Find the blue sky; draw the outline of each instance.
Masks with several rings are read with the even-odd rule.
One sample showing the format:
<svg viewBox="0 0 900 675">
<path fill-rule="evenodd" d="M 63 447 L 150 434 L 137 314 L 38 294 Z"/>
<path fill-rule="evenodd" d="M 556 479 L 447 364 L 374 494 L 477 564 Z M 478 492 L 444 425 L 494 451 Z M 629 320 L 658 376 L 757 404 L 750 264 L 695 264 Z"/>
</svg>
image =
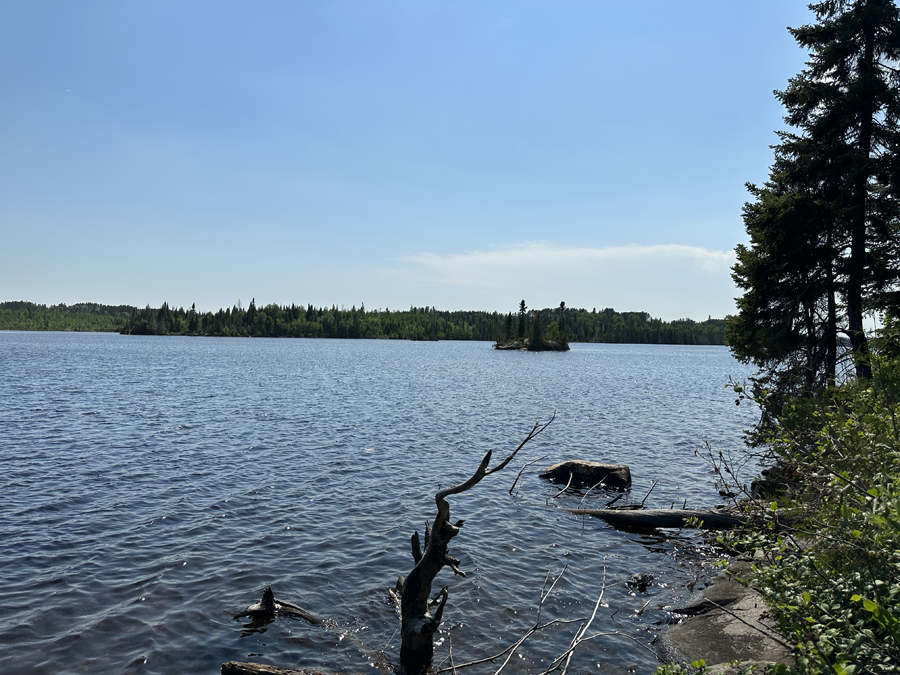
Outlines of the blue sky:
<svg viewBox="0 0 900 675">
<path fill-rule="evenodd" d="M 772 94 L 803 67 L 805 56 L 785 29 L 812 21 L 805 2 L 778 0 L 411 1 L 165 2 L 4 0 L 0 8 L 0 300 L 191 306 L 210 311 L 238 302 L 406 308 L 412 306 L 513 311 L 523 297 L 530 307 L 571 306 L 648 312 L 663 319 L 720 317 L 733 311 L 735 290 L 729 274 L 735 244 L 746 240 L 740 216 L 747 182 L 764 182 L 783 112 Z"/>
</svg>

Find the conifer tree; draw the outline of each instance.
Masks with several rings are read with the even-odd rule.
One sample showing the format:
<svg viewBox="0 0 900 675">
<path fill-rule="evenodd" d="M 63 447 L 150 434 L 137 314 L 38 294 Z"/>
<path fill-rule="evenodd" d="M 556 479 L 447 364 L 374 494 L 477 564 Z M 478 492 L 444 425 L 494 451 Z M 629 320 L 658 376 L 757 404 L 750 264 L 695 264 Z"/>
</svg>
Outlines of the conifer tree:
<svg viewBox="0 0 900 675">
<path fill-rule="evenodd" d="M 559 317 L 558 322 L 560 338 L 560 341 L 565 344 L 568 342 L 565 330 L 565 314 L 566 306 L 564 301 L 561 301 L 559 308 Z"/>
<path fill-rule="evenodd" d="M 828 0 L 809 5 L 818 22 L 789 31 L 810 54 L 806 69 L 790 80 L 787 89 L 775 93 L 786 109 L 786 121 L 795 130 L 780 133 L 769 181 L 762 187 L 748 186 L 756 201 L 746 205 L 743 216 L 752 244 L 738 247 L 733 277 L 745 293 L 738 301 L 739 315 L 729 318 L 727 339 L 737 357 L 758 364 L 778 386 L 800 381 L 805 387 L 834 379 L 840 333 L 849 337 L 858 377 L 870 377 L 862 313 L 867 309 L 884 309 L 888 298 L 895 297 L 900 275 L 897 263 L 900 209 L 900 129 L 900 94 L 897 62 L 900 57 L 900 16 L 893 0 Z"/>
<path fill-rule="evenodd" d="M 541 320 L 541 312 L 536 310 L 531 327 L 529 342 L 529 349 L 541 349 L 544 345 L 544 337 L 543 326 Z"/>
<path fill-rule="evenodd" d="M 517 333 L 518 339 L 524 339 L 526 330 L 525 317 L 527 309 L 524 299 L 520 302 L 518 314 Z"/>
</svg>

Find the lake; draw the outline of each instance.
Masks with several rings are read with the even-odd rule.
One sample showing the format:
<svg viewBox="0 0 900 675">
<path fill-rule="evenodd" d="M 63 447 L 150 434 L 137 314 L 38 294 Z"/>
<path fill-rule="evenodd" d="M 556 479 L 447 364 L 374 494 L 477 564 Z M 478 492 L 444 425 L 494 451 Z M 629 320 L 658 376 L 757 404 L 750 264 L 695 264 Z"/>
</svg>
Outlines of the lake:
<svg viewBox="0 0 900 675">
<path fill-rule="evenodd" d="M 5 500 L 0 515 L 0 660 L 4 673 L 218 673 L 221 662 L 240 660 L 368 674 L 378 652 L 396 661 L 399 619 L 387 590 L 413 567 L 408 537 L 435 516 L 434 492 L 470 477 L 489 448 L 498 460 L 515 448 L 536 420 L 557 419 L 501 472 L 488 477 L 473 490 L 450 498 L 451 518 L 466 521 L 450 548 L 468 575 L 462 579 L 445 567 L 434 584 L 450 588 L 434 662 L 446 665 L 451 643 L 455 664 L 499 652 L 531 627 L 546 576 L 567 571 L 543 606 L 542 619 L 588 617 L 602 590 L 604 598 L 593 628 L 608 634 L 581 645 L 573 672 L 652 672 L 658 663 L 656 638 L 679 606 L 707 577 L 715 552 L 696 533 L 631 534 L 561 511 L 566 507 L 602 507 L 613 495 L 567 492 L 537 477 L 540 469 L 567 458 L 630 464 L 634 481 L 630 499 L 650 506 L 709 506 L 719 501 L 710 467 L 697 450 L 739 451 L 742 431 L 757 418 L 750 406 L 736 406 L 726 382 L 750 375 L 723 347 L 573 344 L 568 353 L 496 352 L 489 343 L 144 337 L 103 334 L 0 332 L 0 482 Z M 271 585 L 280 597 L 328 619 L 323 626 L 285 617 L 255 630 L 232 618 Z M 565 648 L 578 624 L 545 630 L 527 641 L 505 672 L 537 672 Z M 657 582 L 641 595 L 623 583 L 637 571 L 653 574 Z M 511 496 L 509 489 L 524 463 L 549 455 L 526 469 Z"/>
</svg>

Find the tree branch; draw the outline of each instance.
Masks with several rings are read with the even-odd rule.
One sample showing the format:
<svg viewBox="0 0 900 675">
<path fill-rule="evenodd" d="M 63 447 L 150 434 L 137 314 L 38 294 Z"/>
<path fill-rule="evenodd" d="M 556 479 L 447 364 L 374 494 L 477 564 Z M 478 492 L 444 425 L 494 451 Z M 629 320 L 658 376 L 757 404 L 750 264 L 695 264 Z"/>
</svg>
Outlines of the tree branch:
<svg viewBox="0 0 900 675">
<path fill-rule="evenodd" d="M 440 605 L 434 616 L 430 612 L 431 584 L 442 567 L 448 566 L 458 575 L 466 576 L 459 566 L 459 560 L 448 554 L 448 544 L 463 525 L 463 520 L 451 523 L 447 497 L 467 491 L 479 483 L 485 476 L 503 469 L 526 443 L 546 429 L 556 416 L 556 412 L 546 424 L 536 422 L 525 438 L 505 460 L 492 469 L 488 469 L 492 455 L 491 450 L 487 452 L 473 475 L 463 483 L 438 491 L 435 496 L 437 513 L 431 526 L 426 522 L 424 550 L 420 547 L 417 534 L 411 538 L 411 550 L 416 563 L 406 579 L 401 592 L 401 643 L 400 658 L 402 671 L 409 675 L 418 675 L 427 669 L 433 658 L 433 647 L 432 633 L 437 630 L 448 595 L 446 587 L 440 593 Z"/>
<path fill-rule="evenodd" d="M 542 460 L 550 455 L 546 454 L 532 461 L 528 462 L 522 466 L 509 490 L 509 494 L 513 496 L 513 490 L 525 469 L 529 466 Z"/>
<path fill-rule="evenodd" d="M 485 475 L 489 475 L 503 469 L 528 442 L 541 433 L 554 421 L 558 411 L 554 411 L 553 415 L 546 423 L 542 424 L 538 421 L 535 422 L 531 430 L 525 438 L 513 452 L 499 465 L 487 471 Z"/>
</svg>

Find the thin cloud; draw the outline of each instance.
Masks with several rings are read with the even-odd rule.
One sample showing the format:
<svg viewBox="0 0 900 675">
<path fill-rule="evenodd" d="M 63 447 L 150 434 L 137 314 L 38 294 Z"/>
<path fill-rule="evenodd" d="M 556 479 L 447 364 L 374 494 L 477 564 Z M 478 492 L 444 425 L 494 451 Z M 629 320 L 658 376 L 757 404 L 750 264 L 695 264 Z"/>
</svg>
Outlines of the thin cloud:
<svg viewBox="0 0 900 675">
<path fill-rule="evenodd" d="M 524 297 L 530 298 L 528 304 L 535 307 L 555 306 L 564 299 L 569 306 L 591 308 L 613 307 L 621 311 L 646 311 L 666 319 L 685 317 L 705 319 L 709 315 L 720 317 L 733 312 L 735 291 L 730 275 L 735 252 L 674 244 L 634 245 L 598 248 L 566 248 L 538 241 L 500 249 L 453 254 L 423 252 L 403 258 L 404 265 L 389 272 L 391 277 L 414 284 L 423 297 L 454 297 L 478 303 L 468 306 L 489 309 L 507 310 Z"/>
</svg>

